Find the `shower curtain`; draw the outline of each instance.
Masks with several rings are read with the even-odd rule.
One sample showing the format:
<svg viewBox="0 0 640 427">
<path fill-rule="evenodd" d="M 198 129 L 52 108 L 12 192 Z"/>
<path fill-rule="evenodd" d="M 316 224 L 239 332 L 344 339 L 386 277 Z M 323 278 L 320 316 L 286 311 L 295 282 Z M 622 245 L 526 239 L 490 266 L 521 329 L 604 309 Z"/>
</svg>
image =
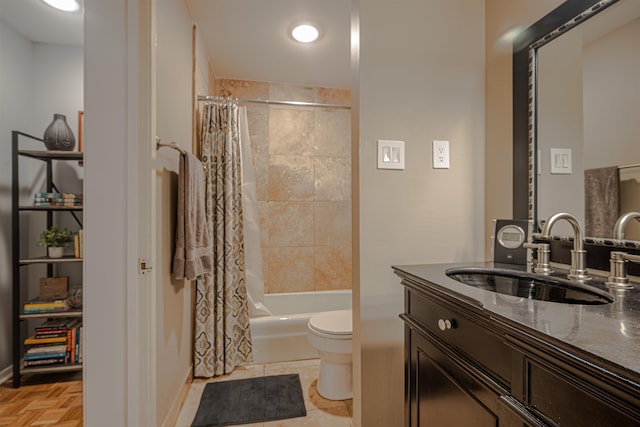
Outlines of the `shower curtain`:
<svg viewBox="0 0 640 427">
<path fill-rule="evenodd" d="M 214 263 L 213 272 L 199 276 L 196 282 L 196 310 L 194 368 L 194 375 L 198 377 L 210 377 L 230 373 L 235 367 L 252 361 L 252 350 L 246 282 L 243 225 L 241 159 L 239 108 L 235 103 L 207 103 L 203 105 L 201 131 L 200 152 L 205 170 L 206 214 L 213 243 Z"/>
<path fill-rule="evenodd" d="M 259 213 L 256 182 L 254 171 L 246 110 L 246 107 L 239 107 L 239 113 L 241 158 L 242 172 L 243 232 L 244 237 L 246 284 L 250 317 L 268 316 L 272 314 L 264 304 L 264 278 L 262 264 L 261 237 L 259 222 Z"/>
</svg>

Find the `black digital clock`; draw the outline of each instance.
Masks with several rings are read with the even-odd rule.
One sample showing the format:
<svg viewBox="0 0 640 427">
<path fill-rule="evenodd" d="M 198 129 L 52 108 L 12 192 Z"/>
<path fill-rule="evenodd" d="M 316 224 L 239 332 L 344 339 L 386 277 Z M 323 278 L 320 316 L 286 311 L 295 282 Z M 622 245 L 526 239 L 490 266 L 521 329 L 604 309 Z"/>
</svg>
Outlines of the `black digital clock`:
<svg viewBox="0 0 640 427">
<path fill-rule="evenodd" d="M 493 251 L 493 258 L 494 262 L 498 262 L 524 265 L 527 261 L 527 249 L 522 246 L 527 240 L 528 236 L 531 232 L 531 222 L 527 220 L 495 220 L 495 227 Z"/>
</svg>

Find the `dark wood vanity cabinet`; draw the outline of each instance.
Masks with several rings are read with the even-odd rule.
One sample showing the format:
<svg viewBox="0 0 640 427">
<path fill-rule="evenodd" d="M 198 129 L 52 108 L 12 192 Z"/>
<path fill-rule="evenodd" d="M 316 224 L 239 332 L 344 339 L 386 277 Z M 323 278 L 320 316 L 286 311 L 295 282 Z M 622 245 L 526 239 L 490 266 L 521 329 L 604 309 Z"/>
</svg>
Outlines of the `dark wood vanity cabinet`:
<svg viewBox="0 0 640 427">
<path fill-rule="evenodd" d="M 547 426 L 579 427 L 640 426 L 640 396 L 634 387 L 615 375 L 610 377 L 591 362 L 579 359 L 574 360 L 563 350 L 551 351 L 533 337 L 529 340 L 526 333 L 519 335 L 514 327 L 496 319 L 471 302 L 449 297 L 439 288 L 426 286 L 410 278 L 402 277 L 405 288 L 405 312 L 400 316 L 405 324 L 405 427 L 522 426 L 538 427 Z"/>
</svg>

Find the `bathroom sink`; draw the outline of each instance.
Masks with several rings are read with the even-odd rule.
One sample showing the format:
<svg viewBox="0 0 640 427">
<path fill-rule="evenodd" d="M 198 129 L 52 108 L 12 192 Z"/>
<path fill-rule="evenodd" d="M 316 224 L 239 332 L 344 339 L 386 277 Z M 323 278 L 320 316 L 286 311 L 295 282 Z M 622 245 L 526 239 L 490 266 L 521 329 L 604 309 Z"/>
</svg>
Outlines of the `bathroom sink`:
<svg viewBox="0 0 640 427">
<path fill-rule="evenodd" d="M 532 273 L 496 268 L 468 267 L 447 269 L 446 275 L 457 281 L 476 288 L 517 297 L 568 304 L 579 304 L 590 305 L 607 304 L 613 302 L 613 298 L 609 293 L 595 287 L 556 277 L 544 276 Z"/>
</svg>

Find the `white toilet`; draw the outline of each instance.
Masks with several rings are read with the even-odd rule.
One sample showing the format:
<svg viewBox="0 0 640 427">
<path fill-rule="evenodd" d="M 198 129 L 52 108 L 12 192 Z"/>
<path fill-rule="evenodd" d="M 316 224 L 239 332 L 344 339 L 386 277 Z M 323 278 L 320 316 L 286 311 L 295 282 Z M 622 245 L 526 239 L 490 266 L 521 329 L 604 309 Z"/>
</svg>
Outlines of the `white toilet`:
<svg viewBox="0 0 640 427">
<path fill-rule="evenodd" d="M 343 400 L 352 398 L 352 309 L 323 312 L 313 315 L 308 322 L 308 339 L 312 346 L 317 349 L 321 360 L 317 388 L 319 394 L 323 397 L 330 400 Z"/>
</svg>

